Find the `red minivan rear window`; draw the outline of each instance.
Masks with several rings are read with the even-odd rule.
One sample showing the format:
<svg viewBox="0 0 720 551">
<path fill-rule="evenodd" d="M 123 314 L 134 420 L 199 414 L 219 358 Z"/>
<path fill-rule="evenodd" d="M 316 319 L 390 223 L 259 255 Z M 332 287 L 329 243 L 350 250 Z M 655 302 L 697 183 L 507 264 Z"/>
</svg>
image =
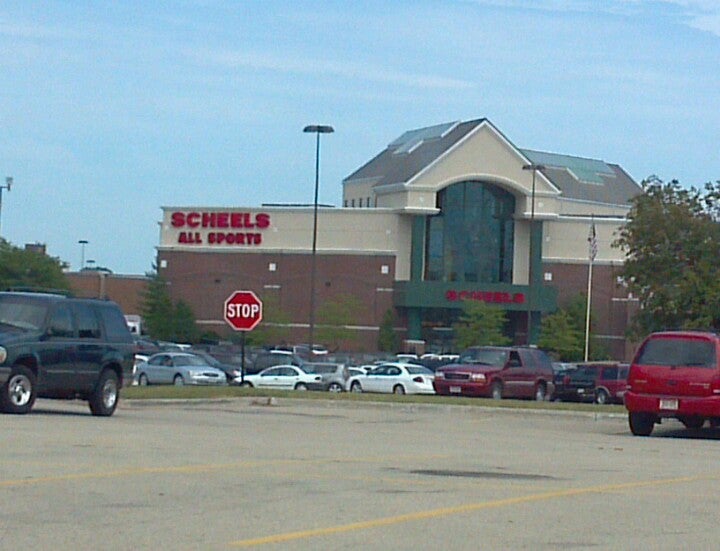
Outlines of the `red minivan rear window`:
<svg viewBox="0 0 720 551">
<path fill-rule="evenodd" d="M 714 342 L 703 338 L 673 337 L 660 337 L 648 339 L 639 353 L 634 363 L 640 365 L 657 365 L 713 368 L 717 365 Z"/>
</svg>

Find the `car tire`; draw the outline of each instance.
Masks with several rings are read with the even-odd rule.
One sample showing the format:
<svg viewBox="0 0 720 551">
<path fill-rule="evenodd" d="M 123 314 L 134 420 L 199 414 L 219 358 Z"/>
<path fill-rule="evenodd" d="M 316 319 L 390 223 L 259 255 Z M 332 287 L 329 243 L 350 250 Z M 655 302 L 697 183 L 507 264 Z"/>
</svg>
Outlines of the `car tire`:
<svg viewBox="0 0 720 551">
<path fill-rule="evenodd" d="M 686 417 L 680 417 L 679 419 L 682 424 L 688 429 L 701 429 L 705 422 L 705 418 L 696 416 L 688 416 Z"/>
<path fill-rule="evenodd" d="M 492 399 L 497 400 L 501 400 L 503 397 L 503 387 L 501 381 L 496 381 L 492 383 L 491 391 L 491 395 Z"/>
<path fill-rule="evenodd" d="M 332 382 L 328 387 L 328 391 L 334 393 L 339 393 L 344 391 L 343 386 L 336 382 Z"/>
<path fill-rule="evenodd" d="M 351 392 L 362 393 L 363 391 L 361 384 L 357 381 L 354 381 L 351 386 Z"/>
<path fill-rule="evenodd" d="M 299 391 L 307 391 L 308 389 L 305 383 L 297 383 L 294 388 L 294 390 Z"/>
<path fill-rule="evenodd" d="M 92 415 L 97 416 L 112 416 L 117 406 L 119 399 L 119 380 L 117 375 L 112 369 L 105 369 L 101 374 L 94 389 L 89 397 L 88 402 Z"/>
<path fill-rule="evenodd" d="M 605 404 L 609 404 L 610 400 L 610 399 L 608 394 L 606 390 L 600 389 L 596 391 L 594 400 L 596 404 L 605 405 Z"/>
<path fill-rule="evenodd" d="M 546 387 L 544 383 L 539 383 L 536 387 L 534 396 L 536 401 L 542 402 L 546 400 L 547 396 L 547 391 Z"/>
<path fill-rule="evenodd" d="M 629 426 L 632 434 L 636 436 L 650 436 L 653 430 L 656 419 L 653 414 L 638 412 L 630 412 L 628 418 Z"/>
<path fill-rule="evenodd" d="M 247 381 L 244 381 L 240 383 L 240 386 L 243 388 L 254 388 L 254 386 L 252 383 Z"/>
<path fill-rule="evenodd" d="M 6 382 L 0 389 L 0 410 L 5 413 L 16 414 L 27 414 L 32 408 L 36 398 L 36 378 L 34 373 L 27 367 L 20 365 L 12 368 L 10 376 Z"/>
<path fill-rule="evenodd" d="M 149 385 L 149 381 L 147 376 L 145 373 L 141 373 L 138 379 L 138 385 L 141 386 L 147 386 Z"/>
<path fill-rule="evenodd" d="M 185 383 L 183 378 L 182 375 L 178 374 L 174 377 L 173 382 L 173 384 L 176 386 L 183 386 Z"/>
<path fill-rule="evenodd" d="M 407 394 L 403 385 L 398 384 L 393 387 L 393 394 L 400 395 L 402 395 Z"/>
</svg>

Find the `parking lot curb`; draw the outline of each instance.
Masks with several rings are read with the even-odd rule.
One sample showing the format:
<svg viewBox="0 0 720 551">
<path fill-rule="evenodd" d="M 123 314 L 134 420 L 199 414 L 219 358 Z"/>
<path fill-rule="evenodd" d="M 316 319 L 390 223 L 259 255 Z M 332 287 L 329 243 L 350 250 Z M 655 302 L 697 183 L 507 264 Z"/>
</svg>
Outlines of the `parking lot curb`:
<svg viewBox="0 0 720 551">
<path fill-rule="evenodd" d="M 133 408 L 152 407 L 181 404 L 190 405 L 224 404 L 242 405 L 250 407 L 279 407 L 300 406 L 330 408 L 381 409 L 403 410 L 407 412 L 432 410 L 439 411 L 447 411 L 465 414 L 481 413 L 525 415 L 570 416 L 588 418 L 597 420 L 604 419 L 622 419 L 626 418 L 626 413 L 613 411 L 611 412 L 570 410 L 564 409 L 543 409 L 528 407 L 507 407 L 479 404 L 475 405 L 438 403 L 440 404 L 401 402 L 373 401 L 358 400 L 316 399 L 308 400 L 299 398 L 250 396 L 244 397 L 197 398 L 140 399 L 124 398 L 120 405 L 126 407 Z"/>
</svg>

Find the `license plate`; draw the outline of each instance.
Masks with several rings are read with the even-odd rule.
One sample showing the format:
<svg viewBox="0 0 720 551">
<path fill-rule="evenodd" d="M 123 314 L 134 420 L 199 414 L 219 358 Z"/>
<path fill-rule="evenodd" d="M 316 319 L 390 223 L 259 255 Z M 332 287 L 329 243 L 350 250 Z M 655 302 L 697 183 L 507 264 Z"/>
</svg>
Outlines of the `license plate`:
<svg viewBox="0 0 720 551">
<path fill-rule="evenodd" d="M 451 386 L 449 389 L 450 393 L 461 393 L 461 387 L 457 386 Z"/>
<path fill-rule="evenodd" d="M 659 405 L 659 409 L 664 410 L 678 410 L 678 399 L 660 399 Z"/>
</svg>

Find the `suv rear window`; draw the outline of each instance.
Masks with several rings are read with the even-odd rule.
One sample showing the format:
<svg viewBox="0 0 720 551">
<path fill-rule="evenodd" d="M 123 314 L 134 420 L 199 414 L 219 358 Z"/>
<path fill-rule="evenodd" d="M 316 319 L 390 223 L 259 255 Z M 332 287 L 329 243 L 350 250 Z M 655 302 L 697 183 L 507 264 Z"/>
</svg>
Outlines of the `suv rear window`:
<svg viewBox="0 0 720 551">
<path fill-rule="evenodd" d="M 641 365 L 689 366 L 696 367 L 713 368 L 717 365 L 714 342 L 700 338 L 675 337 L 659 337 L 648 340 L 634 363 Z"/>
<path fill-rule="evenodd" d="M 0 297 L 0 323 L 9 326 L 21 329 L 32 330 L 39 330 L 43 324 L 48 310 L 47 302 L 42 302 L 25 297 L 9 296 Z"/>
</svg>

